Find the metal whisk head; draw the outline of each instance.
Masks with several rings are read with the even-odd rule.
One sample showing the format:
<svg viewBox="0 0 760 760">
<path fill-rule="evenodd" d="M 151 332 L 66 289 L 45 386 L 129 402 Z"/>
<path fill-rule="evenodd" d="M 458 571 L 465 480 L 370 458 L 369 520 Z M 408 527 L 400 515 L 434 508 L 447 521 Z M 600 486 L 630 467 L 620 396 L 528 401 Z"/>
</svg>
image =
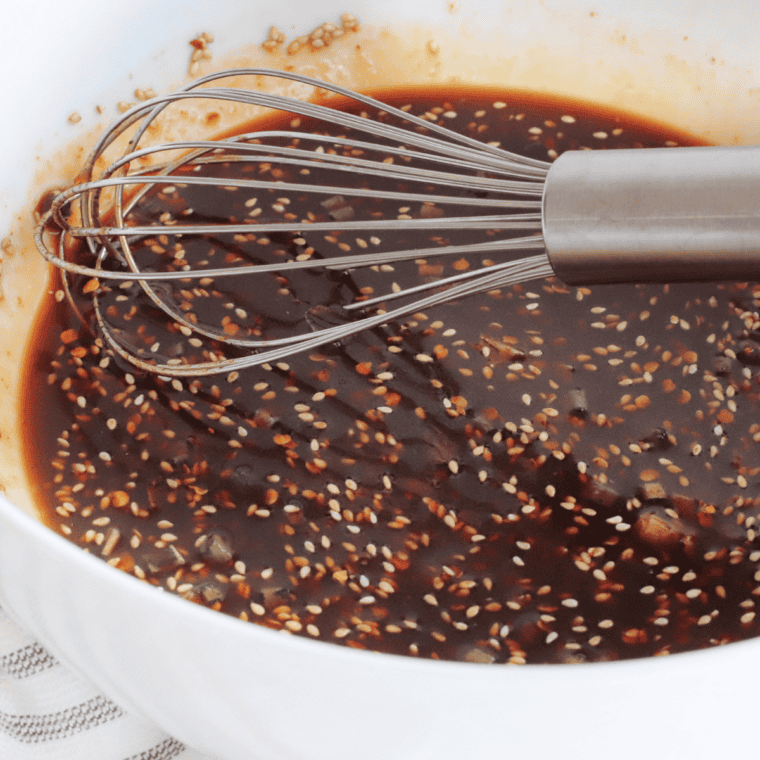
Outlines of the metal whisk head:
<svg viewBox="0 0 760 760">
<path fill-rule="evenodd" d="M 81 172 L 78 183 L 58 194 L 38 225 L 35 242 L 44 257 L 63 271 L 63 288 L 76 309 L 71 275 L 79 276 L 79 291 L 90 294 L 98 330 L 110 348 L 138 368 L 164 376 L 191 377 L 276 362 L 295 353 L 342 340 L 360 331 L 389 323 L 446 301 L 553 274 L 541 237 L 542 193 L 550 164 L 499 149 L 349 90 L 300 75 L 262 69 L 240 69 L 207 76 L 174 93 L 140 103 L 117 120 L 99 140 Z M 263 276 L 281 277 L 282 288 L 287 291 L 287 276 L 296 270 L 349 271 L 367 267 L 386 268 L 402 260 L 429 260 L 466 254 L 487 254 L 487 265 L 370 298 L 361 290 L 351 302 L 330 306 L 327 318 L 308 319 L 308 332 L 270 337 L 201 319 L 172 289 L 209 292 L 218 278 L 239 277 L 254 294 Z M 261 129 L 221 140 L 176 142 L 142 147 L 154 121 L 172 104 L 199 98 L 233 101 L 265 107 L 325 123 L 326 133 Z M 187 338 L 199 350 L 170 357 L 156 341 L 137 345 L 103 306 L 103 293 L 139 286 L 146 308 L 161 315 L 175 333 Z M 382 119 L 254 90 L 219 86 L 217 80 L 246 75 L 284 78 L 337 94 L 382 114 Z M 235 256 L 220 267 L 201 254 L 201 264 L 183 256 L 190 242 L 213 249 L 216 236 L 252 236 L 261 240 L 288 239 L 299 253 L 262 263 Z M 484 230 L 488 240 L 383 251 L 382 236 L 409 230 L 448 231 Z M 194 191 L 215 188 L 241 199 L 249 214 L 232 220 L 220 210 L 213 216 L 172 202 L 177 186 Z M 305 236 L 317 233 L 362 235 L 359 253 L 325 257 L 306 244 Z M 361 218 L 362 204 L 388 200 L 420 212 L 381 219 L 369 213 Z M 301 216 L 288 211 L 286 194 L 307 198 L 320 213 Z M 126 148 L 103 169 L 104 153 L 126 133 Z M 89 262 L 71 254 L 73 239 L 84 239 Z M 281 199 L 263 214 L 257 197 Z M 146 248 L 159 253 L 147 265 L 140 251 Z M 158 208 L 155 217 L 145 217 L 144 207 Z M 531 248 L 541 252 L 531 256 L 518 255 Z"/>
</svg>

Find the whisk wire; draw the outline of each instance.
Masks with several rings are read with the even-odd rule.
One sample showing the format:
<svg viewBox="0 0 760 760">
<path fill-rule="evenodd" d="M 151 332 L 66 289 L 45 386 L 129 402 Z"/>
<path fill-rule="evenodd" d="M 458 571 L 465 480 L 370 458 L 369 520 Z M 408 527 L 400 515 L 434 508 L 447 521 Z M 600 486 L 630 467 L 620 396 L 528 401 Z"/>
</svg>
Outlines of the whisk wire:
<svg viewBox="0 0 760 760">
<path fill-rule="evenodd" d="M 210 74 L 195 80 L 174 93 L 164 95 L 134 106 L 103 135 L 94 148 L 88 166 L 94 165 L 94 157 L 101 154 L 119 133 L 147 114 L 141 126 L 132 138 L 128 150 L 132 150 L 144 136 L 151 122 L 172 102 L 190 97 L 209 97 L 247 103 L 300 114 L 303 109 L 313 110 L 315 104 L 262 92 L 238 88 L 206 88 L 205 85 L 220 79 L 251 76 L 283 79 L 307 85 L 319 91 L 329 92 L 385 112 L 435 134 L 464 148 L 470 148 L 475 159 L 485 163 L 487 154 L 523 167 L 532 167 L 539 175 L 548 171 L 548 162 L 512 153 L 461 134 L 360 93 L 301 74 L 261 68 L 240 68 Z M 421 141 L 433 151 L 447 151 L 442 142 L 424 136 L 392 128 L 404 144 L 414 144 Z M 326 114 L 319 110 L 331 123 L 356 124 L 360 118 L 328 107 Z M 366 118 L 363 123 L 358 123 L 359 130 L 368 131 Z M 390 132 L 387 125 L 380 125 L 382 134 Z"/>
<path fill-rule="evenodd" d="M 140 369 L 166 376 L 196 376 L 270 363 L 400 319 L 427 307 L 554 273 L 546 253 L 486 265 L 479 269 L 437 278 L 399 292 L 357 299 L 343 308 L 343 322 L 304 334 L 258 339 L 231 336 L 219 328 L 189 319 L 155 282 L 251 275 L 315 268 L 338 270 L 382 266 L 401 261 L 469 253 L 497 254 L 543 248 L 541 213 L 543 185 L 550 164 L 504 151 L 366 96 L 298 74 L 257 69 L 239 69 L 201 78 L 177 92 L 139 104 L 115 121 L 88 157 L 78 183 L 60 193 L 40 221 L 35 237 L 41 255 L 63 271 L 64 292 L 75 303 L 66 274 L 139 284 L 152 303 L 186 334 L 196 333 L 214 341 L 248 351 L 247 355 L 229 359 L 208 350 L 204 361 L 189 363 L 182 359 L 163 360 L 157 351 L 135 348 L 122 330 L 112 326 L 103 314 L 97 289 L 93 293 L 93 310 L 100 333 L 113 351 Z M 531 234 L 465 245 L 436 245 L 392 251 L 365 251 L 357 255 L 321 257 L 215 268 L 181 268 L 145 272 L 134 257 L 133 246 L 158 234 L 180 238 L 191 236 L 283 233 L 296 237 L 315 232 L 337 231 L 471 230 L 520 231 Z M 175 219 L 162 224 L 140 224 L 130 216 L 152 188 L 177 186 L 218 187 L 248 191 L 285 191 L 332 199 L 346 195 L 356 202 L 382 200 L 432 207 L 478 207 L 480 215 L 434 214 L 403 218 L 260 221 L 256 220 L 193 223 Z M 269 130 L 251 131 L 221 140 L 191 140 L 139 147 L 151 123 L 169 106 L 190 99 L 230 101 L 287 112 L 371 136 L 371 140 L 293 131 Z M 220 78 L 241 76 L 274 76 L 326 90 L 402 120 L 407 126 L 400 127 L 319 104 L 243 88 L 208 86 Z M 318 171 L 318 182 L 200 175 L 202 167 L 223 171 L 229 165 L 249 166 L 258 173 L 273 163 L 301 178 Z M 135 126 L 125 151 L 96 176 L 94 167 L 117 138 Z M 95 262 L 89 266 L 67 258 L 70 238 L 84 238 Z M 421 185 L 421 191 L 372 188 L 373 178 Z M 68 213 L 73 203 L 79 204 L 80 222 L 73 222 Z M 341 177 L 362 177 L 365 186 L 341 182 Z M 383 304 L 402 298 L 407 302 L 386 312 Z M 379 308 L 376 313 L 353 319 L 354 311 Z M 433 289 L 431 294 L 417 298 L 418 294 Z"/>
</svg>

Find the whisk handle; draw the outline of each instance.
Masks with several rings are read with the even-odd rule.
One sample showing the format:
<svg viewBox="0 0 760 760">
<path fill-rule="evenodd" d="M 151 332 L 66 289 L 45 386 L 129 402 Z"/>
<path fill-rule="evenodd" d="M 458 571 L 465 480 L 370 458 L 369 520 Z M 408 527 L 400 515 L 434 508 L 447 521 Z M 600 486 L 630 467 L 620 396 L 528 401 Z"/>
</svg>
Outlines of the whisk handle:
<svg viewBox="0 0 760 760">
<path fill-rule="evenodd" d="M 728 280 L 760 279 L 760 146 L 735 146 L 566 152 L 557 159 L 547 175 L 543 199 L 543 232 L 547 253 L 558 276 L 568 284 Z"/>
</svg>

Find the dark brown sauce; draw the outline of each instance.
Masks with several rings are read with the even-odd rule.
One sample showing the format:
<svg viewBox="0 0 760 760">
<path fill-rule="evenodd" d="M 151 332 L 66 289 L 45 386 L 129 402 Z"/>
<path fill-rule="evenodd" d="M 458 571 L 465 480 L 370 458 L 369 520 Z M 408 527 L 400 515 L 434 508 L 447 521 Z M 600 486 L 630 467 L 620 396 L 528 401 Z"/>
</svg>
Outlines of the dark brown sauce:
<svg viewBox="0 0 760 760">
<path fill-rule="evenodd" d="M 50 526 L 118 567 L 201 604 L 275 628 L 359 648 L 473 662 L 581 662 L 668 654 L 755 637 L 760 551 L 755 535 L 760 467 L 760 285 L 637 285 L 572 288 L 550 279 L 476 296 L 267 367 L 180 383 L 142 375 L 107 354 L 66 305 L 52 302 L 40 317 L 26 367 L 25 450 Z M 682 134 L 617 113 L 522 93 L 465 91 L 381 93 L 381 99 L 435 115 L 448 127 L 544 160 L 567 149 L 641 147 L 698 143 Z M 163 292 L 188 313 L 242 335 L 285 335 L 336 315 L 313 307 L 347 302 L 371 288 L 378 292 L 480 263 L 478 256 L 443 265 L 407 261 L 386 272 L 325 273 L 319 270 L 279 276 L 166 286 Z M 313 255 L 339 255 L 341 242 L 357 252 L 356 235 L 256 237 L 253 223 L 251 236 L 222 235 L 194 241 L 152 237 L 138 253 L 146 267 L 286 260 L 314 248 Z M 252 206 L 241 192 L 180 189 L 150 196 L 135 214 L 138 222 L 193 208 L 192 218 L 242 218 L 261 207 L 262 218 L 327 213 L 313 199 L 262 194 Z M 154 312 L 135 285 L 101 290 L 103 309 L 139 348 L 159 344 L 155 356 L 193 359 L 214 345 L 194 346 Z M 398 202 L 355 202 L 355 214 L 399 214 Z M 410 238 L 381 236 L 387 250 L 428 242 L 413 232 Z M 460 243 L 478 236 L 470 232 L 443 234 L 436 242 Z M 92 314 L 78 282 L 82 310 Z"/>
</svg>

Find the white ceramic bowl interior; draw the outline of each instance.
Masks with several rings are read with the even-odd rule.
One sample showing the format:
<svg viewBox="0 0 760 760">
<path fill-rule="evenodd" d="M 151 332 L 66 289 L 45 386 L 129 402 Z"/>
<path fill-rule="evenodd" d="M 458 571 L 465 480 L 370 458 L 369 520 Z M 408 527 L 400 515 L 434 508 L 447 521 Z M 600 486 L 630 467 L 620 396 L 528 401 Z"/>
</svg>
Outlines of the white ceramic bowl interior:
<svg viewBox="0 0 760 760">
<path fill-rule="evenodd" d="M 234 64 L 292 65 L 351 86 L 412 82 L 481 82 L 571 95 L 651 116 L 718 143 L 760 143 L 760 6 L 751 0 L 728 3 L 703 0 L 502 0 L 498 2 L 378 0 L 328 1 L 221 0 L 216 2 L 134 0 L 128 5 L 82 0 L 76 3 L 32 2 L 4 9 L 4 44 L 0 50 L 5 106 L 0 128 L 0 237 L 11 236 L 3 265 L 0 310 L 0 385 L 5 395 L 0 413 L 0 479 L 10 500 L 0 497 L 0 602 L 50 648 L 119 703 L 154 720 L 189 745 L 229 760 L 451 760 L 464 757 L 577 758 L 700 758 L 747 755 L 754 750 L 755 685 L 760 679 L 760 641 L 653 660 L 579 666 L 492 667 L 416 660 L 349 650 L 262 629 L 165 595 L 81 552 L 36 521 L 19 452 L 19 365 L 37 302 L 46 295 L 45 271 L 30 244 L 29 204 L 41 189 L 69 179 L 82 152 L 67 146 L 87 143 L 139 86 L 162 91 L 185 82 L 191 39 L 204 30 L 214 34 L 212 67 Z M 273 23 L 292 38 L 346 11 L 356 14 L 363 28 L 333 46 L 327 58 L 268 56 L 259 48 Z M 67 122 L 72 111 L 83 117 L 77 126 Z"/>
</svg>

